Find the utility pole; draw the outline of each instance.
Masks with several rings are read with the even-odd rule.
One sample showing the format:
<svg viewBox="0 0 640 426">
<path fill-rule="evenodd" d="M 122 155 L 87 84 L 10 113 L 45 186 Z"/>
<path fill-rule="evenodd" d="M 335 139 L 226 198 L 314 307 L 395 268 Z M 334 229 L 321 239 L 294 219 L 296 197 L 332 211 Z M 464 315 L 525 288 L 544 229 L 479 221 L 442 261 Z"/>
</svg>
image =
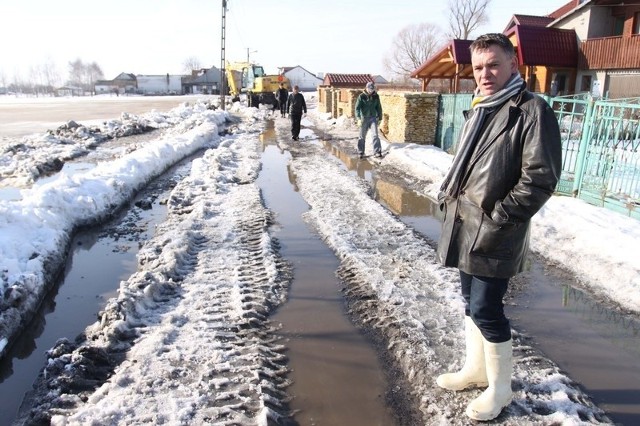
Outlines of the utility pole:
<svg viewBox="0 0 640 426">
<path fill-rule="evenodd" d="M 250 49 L 248 48 L 246 48 L 247 52 L 247 63 L 250 64 L 250 53 L 255 53 L 258 51 L 256 50 L 250 52 Z"/>
<path fill-rule="evenodd" d="M 226 66 L 225 63 L 225 44 L 226 18 L 227 0 L 222 0 L 222 7 L 221 30 L 221 65 L 220 70 L 221 74 L 220 78 L 221 82 L 221 88 L 220 95 L 221 109 L 225 111 L 225 107 L 226 79 L 225 81 L 226 74 L 225 70 Z"/>
</svg>

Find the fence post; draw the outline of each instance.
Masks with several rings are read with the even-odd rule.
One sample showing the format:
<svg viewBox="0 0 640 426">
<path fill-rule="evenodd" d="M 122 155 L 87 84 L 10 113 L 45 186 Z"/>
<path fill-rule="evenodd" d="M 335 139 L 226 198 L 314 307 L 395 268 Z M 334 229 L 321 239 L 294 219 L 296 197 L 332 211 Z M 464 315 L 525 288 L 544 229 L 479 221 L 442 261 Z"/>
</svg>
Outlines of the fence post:
<svg viewBox="0 0 640 426">
<path fill-rule="evenodd" d="M 575 173 L 575 178 L 572 192 L 574 197 L 578 196 L 584 175 L 584 167 L 587 156 L 587 152 L 591 137 L 591 131 L 593 124 L 592 118 L 595 102 L 591 97 L 587 104 L 587 108 L 584 117 L 583 126 L 580 143 L 578 150 L 578 156 Z"/>
</svg>

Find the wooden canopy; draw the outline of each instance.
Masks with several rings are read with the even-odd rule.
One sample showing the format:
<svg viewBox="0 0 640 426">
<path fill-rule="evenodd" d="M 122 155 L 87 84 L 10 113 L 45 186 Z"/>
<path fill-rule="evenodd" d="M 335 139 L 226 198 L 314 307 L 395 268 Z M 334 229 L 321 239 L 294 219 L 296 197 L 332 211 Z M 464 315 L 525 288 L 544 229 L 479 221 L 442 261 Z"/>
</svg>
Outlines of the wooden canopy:
<svg viewBox="0 0 640 426">
<path fill-rule="evenodd" d="M 578 52 L 577 37 L 574 30 L 569 30 L 549 28 L 533 25 L 515 25 L 505 32 L 514 46 L 517 55 L 521 73 L 533 90 L 535 85 L 542 86 L 543 91 L 549 84 L 548 80 L 551 71 L 557 69 L 571 69 L 575 74 Z M 473 80 L 473 72 L 471 64 L 471 54 L 469 48 L 473 40 L 454 39 L 424 63 L 412 73 L 410 77 L 422 80 L 422 91 L 426 91 L 429 83 L 434 79 L 448 79 L 451 93 L 460 92 L 460 79 Z"/>
</svg>

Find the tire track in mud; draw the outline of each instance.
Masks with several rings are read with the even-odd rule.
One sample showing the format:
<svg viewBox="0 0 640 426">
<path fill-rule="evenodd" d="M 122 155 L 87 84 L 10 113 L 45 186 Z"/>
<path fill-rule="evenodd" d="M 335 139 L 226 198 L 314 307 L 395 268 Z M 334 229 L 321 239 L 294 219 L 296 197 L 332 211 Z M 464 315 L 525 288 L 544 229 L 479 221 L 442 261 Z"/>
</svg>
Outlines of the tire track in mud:
<svg viewBox="0 0 640 426">
<path fill-rule="evenodd" d="M 469 420 L 464 413 L 467 403 L 479 394 L 480 390 L 453 393 L 437 388 L 435 378 L 441 372 L 459 368 L 463 350 L 462 317 L 463 307 L 457 286 L 457 272 L 437 265 L 434 251 L 425 240 L 371 198 L 371 190 L 365 182 L 352 176 L 342 168 L 340 163 L 319 147 L 305 140 L 304 144 L 283 144 L 292 154 L 291 167 L 301 194 L 310 206 L 306 218 L 342 261 L 337 274 L 345 283 L 345 293 L 353 319 L 375 338 L 391 368 L 399 377 L 391 377 L 392 386 L 406 390 L 416 411 L 412 414 L 422 424 L 468 424 Z M 558 404 L 546 389 L 557 389 L 568 395 L 568 400 L 563 402 L 563 415 L 574 418 L 576 423 L 609 424 L 609 419 L 584 393 L 549 360 L 542 356 L 516 333 L 514 337 L 514 401 L 494 422 L 511 425 L 553 423 Z"/>
<path fill-rule="evenodd" d="M 24 423 L 52 420 L 75 424 L 98 422 L 102 424 L 164 423 L 199 424 L 215 422 L 219 424 L 283 424 L 289 421 L 286 357 L 268 321 L 269 312 L 285 300 L 290 278 L 290 266 L 278 256 L 278 243 L 267 234 L 274 220 L 263 206 L 259 190 L 254 182 L 260 167 L 257 134 L 246 134 L 225 141 L 193 162 L 192 174 L 177 184 L 170 197 L 168 219 L 159 226 L 153 239 L 146 243 L 138 254 L 139 270 L 121 285 L 118 297 L 111 300 L 99 315 L 100 321 L 87 328 L 79 344 L 61 340 L 48 354 L 48 364 L 39 380 L 34 404 Z"/>
</svg>

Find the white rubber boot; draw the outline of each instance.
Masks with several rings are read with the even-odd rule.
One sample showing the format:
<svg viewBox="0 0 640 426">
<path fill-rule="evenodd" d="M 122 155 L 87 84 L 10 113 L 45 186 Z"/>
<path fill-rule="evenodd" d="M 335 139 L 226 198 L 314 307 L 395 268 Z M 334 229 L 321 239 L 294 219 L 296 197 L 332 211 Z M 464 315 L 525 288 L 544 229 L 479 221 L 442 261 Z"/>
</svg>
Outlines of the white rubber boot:
<svg viewBox="0 0 640 426">
<path fill-rule="evenodd" d="M 483 347 L 484 339 L 479 329 L 469 316 L 465 316 L 465 334 L 466 354 L 465 363 L 460 371 L 453 373 L 446 373 L 439 376 L 436 381 L 439 386 L 444 389 L 456 391 L 474 387 L 485 387 L 488 385 L 485 365 L 485 357 Z"/>
<path fill-rule="evenodd" d="M 503 408 L 509 405 L 512 399 L 511 379 L 512 369 L 512 341 L 497 343 L 492 343 L 485 340 L 484 347 L 487 377 L 489 384 L 488 388 L 477 398 L 472 401 L 468 406 L 466 410 L 467 416 L 475 420 L 484 421 L 494 419 L 499 415 Z"/>
</svg>

